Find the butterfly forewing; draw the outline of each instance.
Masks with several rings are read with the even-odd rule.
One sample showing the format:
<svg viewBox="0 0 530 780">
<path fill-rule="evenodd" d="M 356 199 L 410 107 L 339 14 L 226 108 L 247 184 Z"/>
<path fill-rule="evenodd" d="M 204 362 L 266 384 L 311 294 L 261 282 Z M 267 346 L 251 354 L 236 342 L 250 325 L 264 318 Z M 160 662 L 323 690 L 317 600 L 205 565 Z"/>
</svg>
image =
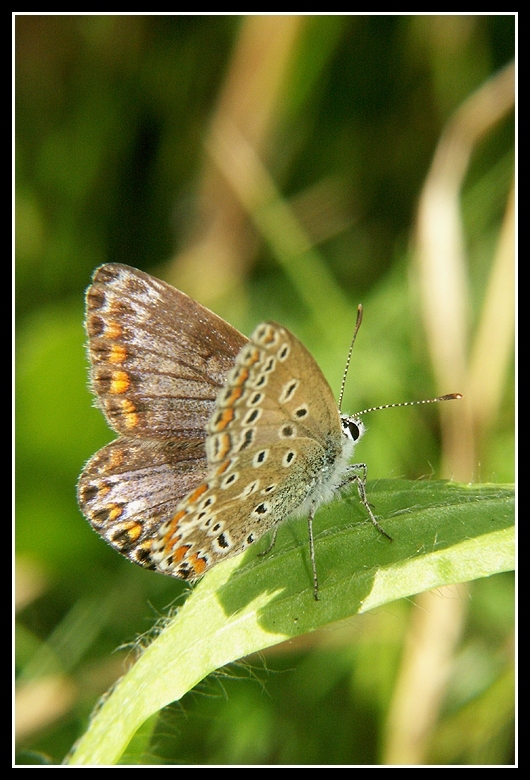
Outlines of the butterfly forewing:
<svg viewBox="0 0 530 780">
<path fill-rule="evenodd" d="M 86 327 L 89 338 L 88 348 L 91 364 L 92 387 L 109 422 L 119 433 L 150 438 L 176 439 L 202 438 L 217 395 L 238 352 L 247 340 L 239 332 L 214 314 L 171 286 L 135 269 L 116 264 L 109 264 L 98 269 L 87 293 Z"/>
</svg>

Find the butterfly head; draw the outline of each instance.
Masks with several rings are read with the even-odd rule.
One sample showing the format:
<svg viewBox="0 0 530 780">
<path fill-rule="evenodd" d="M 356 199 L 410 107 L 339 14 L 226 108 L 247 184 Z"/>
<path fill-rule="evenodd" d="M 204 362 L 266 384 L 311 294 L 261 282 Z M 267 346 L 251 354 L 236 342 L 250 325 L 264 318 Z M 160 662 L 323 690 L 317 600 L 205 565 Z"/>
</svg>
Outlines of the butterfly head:
<svg viewBox="0 0 530 780">
<path fill-rule="evenodd" d="M 346 439 L 354 444 L 358 442 L 363 435 L 366 429 L 365 425 L 358 417 L 341 414 L 341 424 L 343 435 Z"/>
</svg>

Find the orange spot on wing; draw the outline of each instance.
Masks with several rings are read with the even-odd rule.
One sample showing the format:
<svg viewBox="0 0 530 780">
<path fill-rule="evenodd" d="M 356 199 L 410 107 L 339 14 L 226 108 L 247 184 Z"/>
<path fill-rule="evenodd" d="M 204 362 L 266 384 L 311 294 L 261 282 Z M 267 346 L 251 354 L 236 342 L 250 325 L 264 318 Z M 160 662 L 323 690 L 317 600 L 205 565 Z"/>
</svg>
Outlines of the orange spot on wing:
<svg viewBox="0 0 530 780">
<path fill-rule="evenodd" d="M 215 426 L 215 431 L 223 431 L 233 420 L 235 415 L 233 408 L 226 408 L 217 419 Z"/>
<path fill-rule="evenodd" d="M 207 567 L 207 563 L 204 558 L 199 557 L 197 554 L 192 554 L 189 558 L 187 562 L 194 570 L 197 576 L 201 574 L 205 571 Z"/>
<path fill-rule="evenodd" d="M 189 545 L 183 545 L 176 549 L 172 554 L 173 562 L 179 562 L 185 557 L 191 546 Z"/>
<path fill-rule="evenodd" d="M 214 443 L 213 452 L 211 453 L 213 461 L 224 460 L 232 448 L 232 442 L 230 434 L 217 434 L 214 439 Z"/>
<path fill-rule="evenodd" d="M 236 402 L 236 401 L 240 399 L 243 393 L 242 389 L 239 387 L 233 387 L 228 398 L 224 399 L 223 402 L 227 407 L 233 406 Z"/>
<path fill-rule="evenodd" d="M 172 538 L 175 533 L 177 528 L 180 521 L 186 514 L 186 510 L 180 510 L 174 515 L 169 524 L 168 531 L 164 534 L 163 541 L 165 547 L 171 546 L 171 542 Z M 173 545 L 181 539 L 177 538 L 173 540 Z"/>
<path fill-rule="evenodd" d="M 131 523 L 131 526 L 127 530 L 127 535 L 130 540 L 134 542 L 139 538 L 142 532 L 142 525 L 139 523 Z"/>
<path fill-rule="evenodd" d="M 110 339 L 114 340 L 120 338 L 123 333 L 121 325 L 115 321 L 107 321 L 105 329 L 105 336 Z"/>
<path fill-rule="evenodd" d="M 119 506 L 115 505 L 114 504 L 109 511 L 109 516 L 108 514 L 109 521 L 113 522 L 117 520 L 121 515 L 123 512 L 123 508 Z"/>
<path fill-rule="evenodd" d="M 126 360 L 127 356 L 127 349 L 123 345 L 119 344 L 114 344 L 111 348 L 108 356 L 108 360 L 110 363 L 121 364 Z"/>
<path fill-rule="evenodd" d="M 135 427 L 138 423 L 138 415 L 136 411 L 136 407 L 134 405 L 131 401 L 127 399 L 123 399 L 122 404 L 122 413 L 124 417 L 125 426 L 130 429 Z"/>
<path fill-rule="evenodd" d="M 110 389 L 111 394 L 123 394 L 129 389 L 130 385 L 130 377 L 126 372 L 122 371 L 117 371 L 113 373 Z"/>
<path fill-rule="evenodd" d="M 234 386 L 239 387 L 243 386 L 247 382 L 249 375 L 249 371 L 245 368 L 241 367 L 238 372 L 234 382 Z"/>
<path fill-rule="evenodd" d="M 245 364 L 246 365 L 252 365 L 260 361 L 260 353 L 259 349 L 255 348 L 254 349 L 251 355 L 246 359 Z"/>
<path fill-rule="evenodd" d="M 208 489 L 208 483 L 201 483 L 190 495 L 188 499 L 187 498 L 187 503 L 193 503 L 197 501 Z"/>
</svg>

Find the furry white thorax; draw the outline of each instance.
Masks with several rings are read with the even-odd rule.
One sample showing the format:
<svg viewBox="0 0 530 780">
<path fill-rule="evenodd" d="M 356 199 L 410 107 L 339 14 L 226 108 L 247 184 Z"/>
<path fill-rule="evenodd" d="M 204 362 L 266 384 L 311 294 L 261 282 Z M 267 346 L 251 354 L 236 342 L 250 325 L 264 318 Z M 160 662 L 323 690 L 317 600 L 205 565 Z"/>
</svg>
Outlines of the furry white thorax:
<svg viewBox="0 0 530 780">
<path fill-rule="evenodd" d="M 340 491 L 350 483 L 347 475 L 351 468 L 350 461 L 353 454 L 355 445 L 363 435 L 366 429 L 363 423 L 357 418 L 341 414 L 342 442 L 342 452 L 333 464 L 331 472 L 322 477 L 314 486 L 301 505 L 292 513 L 291 518 L 306 516 L 312 508 L 314 513 L 319 507 L 332 501 Z"/>
</svg>

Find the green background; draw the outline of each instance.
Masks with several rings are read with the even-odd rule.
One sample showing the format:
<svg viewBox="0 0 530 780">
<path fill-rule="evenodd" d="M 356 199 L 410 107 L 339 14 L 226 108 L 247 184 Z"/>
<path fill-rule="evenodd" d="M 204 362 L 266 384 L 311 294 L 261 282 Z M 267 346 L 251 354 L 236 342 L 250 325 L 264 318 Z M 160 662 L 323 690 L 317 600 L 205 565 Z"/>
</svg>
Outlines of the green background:
<svg viewBox="0 0 530 780">
<path fill-rule="evenodd" d="M 76 508 L 75 483 L 86 459 L 113 437 L 88 391 L 82 299 L 94 267 L 108 261 L 124 262 L 168 279 L 202 300 L 246 334 L 264 318 L 287 324 L 311 348 L 337 394 L 359 301 L 366 312 L 349 373 L 344 409 L 352 412 L 372 405 L 426 397 L 460 389 L 435 387 L 416 297 L 410 252 L 417 202 L 443 128 L 461 102 L 515 56 L 515 18 L 509 16 L 345 16 L 303 18 L 292 46 L 290 69 L 263 151 L 267 170 L 313 240 L 320 264 L 351 311 L 351 321 L 338 321 L 331 299 L 324 294 L 313 311 L 302 282 L 297 282 L 256 228 L 243 224 L 241 261 L 225 270 L 221 287 L 200 262 L 186 276 L 178 260 L 200 233 L 204 215 L 198 211 L 201 175 L 208 164 L 205 142 L 245 19 L 237 16 L 21 16 L 15 18 L 16 218 L 16 418 L 17 668 L 25 706 L 45 712 L 20 737 L 18 763 L 60 762 L 84 728 L 93 706 L 134 657 L 133 645 L 184 591 L 180 583 L 130 565 L 97 538 Z M 163 711 L 142 763 L 299 764 L 377 764 L 382 760 L 386 719 L 413 604 L 403 601 L 325 633 L 311 635 L 213 675 L 177 705 Z M 469 613 L 425 762 L 501 764 L 514 761 L 513 713 L 510 702 L 513 634 L 513 576 L 505 574 L 469 585 Z M 478 321 L 513 175 L 514 127 L 512 114 L 497 124 L 475 149 L 461 195 L 471 300 L 471 332 Z M 369 464 L 369 478 L 440 476 L 440 434 L 435 408 L 387 411 L 371 416 L 356 456 Z M 474 479 L 485 483 L 514 481 L 513 363 L 507 372 L 501 407 L 482 441 Z M 54 693 L 48 700 L 38 685 L 48 683 Z"/>
</svg>

